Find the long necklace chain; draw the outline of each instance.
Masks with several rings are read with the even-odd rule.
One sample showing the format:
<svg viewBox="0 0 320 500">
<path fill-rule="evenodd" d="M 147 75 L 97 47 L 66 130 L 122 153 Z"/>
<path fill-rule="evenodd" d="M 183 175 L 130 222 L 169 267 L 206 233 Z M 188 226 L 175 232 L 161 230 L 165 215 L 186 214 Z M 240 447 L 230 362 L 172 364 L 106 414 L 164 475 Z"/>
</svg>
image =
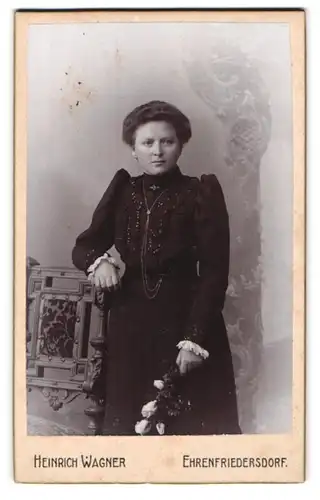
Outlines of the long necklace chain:
<svg viewBox="0 0 320 500">
<path fill-rule="evenodd" d="M 151 287 L 148 282 L 146 263 L 146 259 L 148 238 L 148 232 L 151 212 L 161 197 L 168 189 L 163 190 L 157 197 L 149 208 L 145 191 L 144 182 L 142 185 L 143 189 L 143 193 L 145 206 L 146 210 L 146 218 L 145 227 L 142 244 L 141 251 L 141 261 L 142 279 L 144 291 L 148 299 L 152 299 L 156 297 L 158 293 L 162 283 L 162 277 L 160 277 L 155 286 Z"/>
</svg>

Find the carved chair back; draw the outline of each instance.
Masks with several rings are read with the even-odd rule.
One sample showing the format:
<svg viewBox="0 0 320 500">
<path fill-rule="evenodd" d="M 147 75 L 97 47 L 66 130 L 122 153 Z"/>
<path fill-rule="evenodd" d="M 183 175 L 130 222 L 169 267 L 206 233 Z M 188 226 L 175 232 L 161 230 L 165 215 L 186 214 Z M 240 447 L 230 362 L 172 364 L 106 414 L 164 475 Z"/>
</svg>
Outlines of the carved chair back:
<svg viewBox="0 0 320 500">
<path fill-rule="evenodd" d="M 102 309 L 96 306 L 94 289 L 86 278 L 85 274 L 73 268 L 64 268 L 44 267 L 35 264 L 31 269 L 27 265 L 27 382 L 28 390 L 39 389 L 54 410 L 59 410 L 63 404 L 68 403 L 84 392 L 90 397 L 91 405 L 84 411 L 90 417 L 89 428 L 91 434 L 100 434 L 104 408 L 104 400 L 102 375 L 105 357 L 104 330 L 104 314 Z"/>
</svg>

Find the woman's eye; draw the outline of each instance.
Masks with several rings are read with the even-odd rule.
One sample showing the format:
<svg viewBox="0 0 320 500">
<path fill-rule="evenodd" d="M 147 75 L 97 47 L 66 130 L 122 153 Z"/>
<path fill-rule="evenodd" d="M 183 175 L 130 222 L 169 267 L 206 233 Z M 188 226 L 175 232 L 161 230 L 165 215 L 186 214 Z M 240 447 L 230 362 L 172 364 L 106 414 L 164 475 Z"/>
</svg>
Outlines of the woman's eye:
<svg viewBox="0 0 320 500">
<path fill-rule="evenodd" d="M 144 145 L 149 146 L 150 146 L 154 143 L 153 142 L 152 140 L 146 140 L 145 142 L 144 140 Z"/>
<path fill-rule="evenodd" d="M 163 141 L 164 143 L 168 145 L 172 145 L 174 142 L 174 141 L 170 139 L 167 139 Z"/>
</svg>

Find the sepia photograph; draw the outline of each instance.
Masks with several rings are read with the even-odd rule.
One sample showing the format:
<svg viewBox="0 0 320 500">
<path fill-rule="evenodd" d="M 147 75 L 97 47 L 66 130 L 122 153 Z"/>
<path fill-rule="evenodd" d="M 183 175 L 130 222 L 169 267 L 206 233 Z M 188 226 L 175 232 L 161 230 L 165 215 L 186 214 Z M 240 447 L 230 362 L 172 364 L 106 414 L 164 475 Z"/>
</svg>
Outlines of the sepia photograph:
<svg viewBox="0 0 320 500">
<path fill-rule="evenodd" d="M 17 479 L 26 482 L 164 482 L 303 481 L 304 382 L 304 11 L 286 12 L 113 11 L 89 12 L 16 12 L 15 244 L 16 248 L 15 307 L 15 446 Z M 136 457 L 140 447 L 144 456 L 139 466 Z"/>
</svg>

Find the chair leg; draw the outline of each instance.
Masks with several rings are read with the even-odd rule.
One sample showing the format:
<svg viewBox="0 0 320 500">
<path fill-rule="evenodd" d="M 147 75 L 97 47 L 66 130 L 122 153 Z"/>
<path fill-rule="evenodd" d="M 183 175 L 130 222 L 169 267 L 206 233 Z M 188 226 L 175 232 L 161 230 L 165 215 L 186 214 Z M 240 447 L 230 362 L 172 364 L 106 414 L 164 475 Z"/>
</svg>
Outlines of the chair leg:
<svg viewBox="0 0 320 500">
<path fill-rule="evenodd" d="M 105 409 L 105 397 L 104 393 L 105 377 L 105 360 L 106 348 L 104 334 L 104 311 L 100 309 L 100 323 L 98 335 L 91 339 L 90 343 L 93 349 L 93 353 L 91 357 L 88 361 L 87 370 L 87 376 L 85 381 L 83 384 L 83 390 L 90 399 L 91 405 L 83 411 L 89 418 L 89 423 L 88 425 L 89 435 L 101 435 L 103 430 L 103 424 Z"/>
</svg>

